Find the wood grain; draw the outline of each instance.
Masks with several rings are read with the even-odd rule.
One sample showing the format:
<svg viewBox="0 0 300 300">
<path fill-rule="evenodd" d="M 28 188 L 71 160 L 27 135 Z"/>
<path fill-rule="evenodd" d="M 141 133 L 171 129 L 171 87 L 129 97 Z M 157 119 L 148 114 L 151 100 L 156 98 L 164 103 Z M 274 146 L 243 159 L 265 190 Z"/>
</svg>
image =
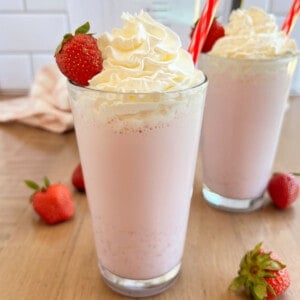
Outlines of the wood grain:
<svg viewBox="0 0 300 300">
<path fill-rule="evenodd" d="M 14 123 L 0 125 L 0 299 L 7 300 L 44 300 L 53 299 L 66 300 L 127 299 L 111 291 L 104 283 L 99 275 L 91 228 L 91 223 L 85 195 L 77 192 L 71 187 L 70 176 L 79 159 L 74 132 L 61 135 L 54 134 Z M 182 269 L 179 277 L 174 286 L 160 295 L 149 299 L 169 300 L 200 299 L 216 300 L 246 299 L 242 296 L 227 292 L 227 286 L 236 273 L 241 256 L 258 242 L 263 241 L 265 247 L 274 250 L 288 266 L 292 279 L 292 284 L 287 294 L 280 299 L 291 300 L 300 299 L 300 200 L 293 207 L 283 212 L 268 204 L 258 211 L 247 214 L 235 214 L 223 212 L 210 207 L 204 202 L 200 191 L 201 179 L 201 165 L 198 161 L 197 171 Z M 34 213 L 28 199 L 31 192 L 24 184 L 23 180 L 29 178 L 40 182 L 45 174 L 53 181 L 62 181 L 72 188 L 76 209 L 75 218 L 68 222 L 54 226 L 46 226 Z M 300 98 L 294 98 L 287 112 L 274 168 L 278 171 L 300 171 L 300 142 L 299 138 L 300 122 Z"/>
</svg>

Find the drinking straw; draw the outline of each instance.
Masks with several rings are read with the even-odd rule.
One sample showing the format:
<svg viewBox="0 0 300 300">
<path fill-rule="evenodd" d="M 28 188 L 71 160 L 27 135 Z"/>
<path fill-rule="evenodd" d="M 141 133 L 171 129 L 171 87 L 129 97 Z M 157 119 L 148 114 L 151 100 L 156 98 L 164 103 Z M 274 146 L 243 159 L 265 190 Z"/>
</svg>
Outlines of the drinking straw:
<svg viewBox="0 0 300 300">
<path fill-rule="evenodd" d="M 283 23 L 281 30 L 285 32 L 288 36 L 289 35 L 295 23 L 297 18 L 300 13 L 300 0 L 294 0 L 286 17 Z"/>
<path fill-rule="evenodd" d="M 188 48 L 188 52 L 192 54 L 194 64 L 196 65 L 198 60 L 198 57 L 202 49 L 212 23 L 217 7 L 219 1 L 217 0 L 208 0 L 205 4 L 202 11 L 199 19 L 196 25 L 190 44 Z"/>
</svg>

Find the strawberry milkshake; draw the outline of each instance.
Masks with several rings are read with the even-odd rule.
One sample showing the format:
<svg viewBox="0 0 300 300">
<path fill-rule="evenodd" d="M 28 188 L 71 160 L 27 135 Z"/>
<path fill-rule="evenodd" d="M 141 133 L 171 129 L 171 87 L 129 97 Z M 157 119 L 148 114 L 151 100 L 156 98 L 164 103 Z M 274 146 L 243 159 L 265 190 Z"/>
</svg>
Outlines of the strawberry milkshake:
<svg viewBox="0 0 300 300">
<path fill-rule="evenodd" d="M 227 26 L 225 30 L 225 36 L 217 40 L 210 52 L 200 58 L 200 66 L 208 76 L 209 84 L 208 93 L 203 123 L 201 151 L 203 170 L 203 194 L 206 201 L 212 205 L 221 209 L 232 211 L 249 211 L 259 208 L 263 203 L 263 195 L 271 174 L 282 123 L 287 103 L 292 76 L 296 65 L 297 57 L 297 50 L 295 42 L 287 37 L 283 32 L 278 31 L 274 17 L 257 8 L 251 8 L 247 10 L 237 10 L 232 12 Z"/>
<path fill-rule="evenodd" d="M 123 14 L 124 27 L 115 29 L 110 33 L 105 33 L 98 38 L 98 45 L 103 57 L 103 70 L 91 79 L 88 87 L 79 87 L 69 82 L 69 89 L 79 149 L 88 201 L 91 213 L 100 271 L 108 285 L 119 293 L 135 297 L 149 296 L 161 292 L 171 285 L 179 272 L 183 253 L 197 156 L 207 82 L 202 72 L 195 69 L 190 54 L 181 48 L 179 37 L 172 31 L 154 20 L 145 11 L 135 15 Z"/>
</svg>

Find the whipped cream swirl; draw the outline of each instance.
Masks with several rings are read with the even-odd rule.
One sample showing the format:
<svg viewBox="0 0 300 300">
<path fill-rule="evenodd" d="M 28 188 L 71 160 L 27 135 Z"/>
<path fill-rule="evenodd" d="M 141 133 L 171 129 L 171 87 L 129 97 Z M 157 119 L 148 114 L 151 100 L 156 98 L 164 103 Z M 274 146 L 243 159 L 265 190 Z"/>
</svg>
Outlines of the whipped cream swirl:
<svg viewBox="0 0 300 300">
<path fill-rule="evenodd" d="M 252 7 L 247 10 L 239 9 L 232 12 L 229 19 L 229 22 L 225 28 L 225 36 L 217 41 L 209 54 L 224 57 L 249 58 L 262 59 L 275 58 L 287 56 L 297 53 L 297 46 L 295 41 L 291 39 L 283 32 L 279 30 L 273 15 L 265 13 L 262 9 L 256 7 Z"/>
<path fill-rule="evenodd" d="M 122 17 L 123 23 L 123 28 L 116 28 L 110 33 L 104 33 L 98 40 L 98 46 L 102 53 L 103 59 L 103 68 L 102 72 L 93 77 L 89 82 L 90 87 L 101 90 L 117 92 L 156 92 L 180 90 L 192 87 L 204 81 L 204 75 L 200 70 L 196 70 L 193 63 L 191 55 L 183 49 L 180 39 L 177 34 L 167 27 L 151 18 L 146 12 L 141 11 L 139 14 L 132 15 L 128 13 L 123 13 Z"/>
</svg>

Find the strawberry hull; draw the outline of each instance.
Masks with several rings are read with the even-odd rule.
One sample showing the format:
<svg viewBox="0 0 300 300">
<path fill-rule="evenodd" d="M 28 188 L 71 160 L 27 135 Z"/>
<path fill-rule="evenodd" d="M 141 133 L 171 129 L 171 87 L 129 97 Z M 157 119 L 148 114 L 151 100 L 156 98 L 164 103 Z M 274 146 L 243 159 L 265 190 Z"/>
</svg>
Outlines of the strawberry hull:
<svg viewBox="0 0 300 300">
<path fill-rule="evenodd" d="M 262 243 L 260 243 L 251 250 L 246 253 L 241 260 L 237 277 L 234 278 L 229 286 L 229 290 L 237 292 L 238 291 L 244 291 L 245 294 L 256 300 L 269 300 L 274 299 L 286 292 L 291 282 L 290 276 L 287 267 L 280 260 L 274 252 L 269 252 L 261 248 Z"/>
</svg>

